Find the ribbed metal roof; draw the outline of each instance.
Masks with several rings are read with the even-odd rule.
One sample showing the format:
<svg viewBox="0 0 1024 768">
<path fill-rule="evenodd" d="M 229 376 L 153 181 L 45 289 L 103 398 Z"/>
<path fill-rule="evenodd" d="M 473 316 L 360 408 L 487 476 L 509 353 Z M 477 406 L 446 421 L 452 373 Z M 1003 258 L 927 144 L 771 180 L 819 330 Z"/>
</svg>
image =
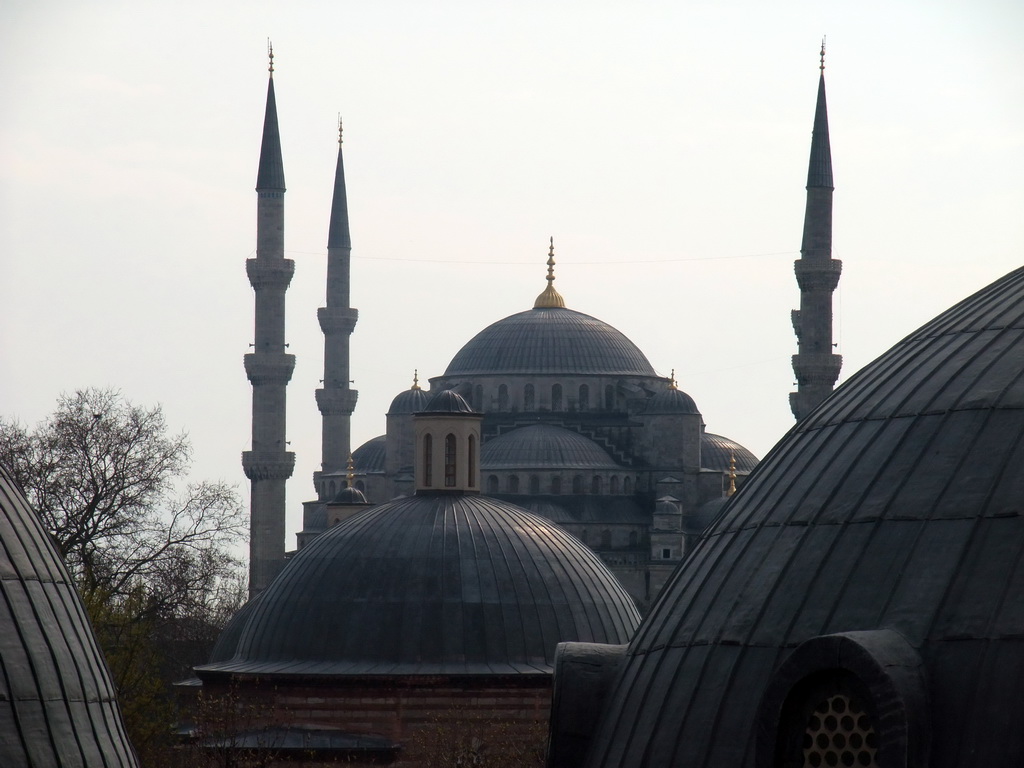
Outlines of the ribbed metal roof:
<svg viewBox="0 0 1024 768">
<path fill-rule="evenodd" d="M 738 443 L 728 438 L 715 434 L 705 432 L 701 439 L 701 468 L 727 472 L 730 468 L 730 457 L 735 458 L 737 472 L 751 472 L 759 461 L 753 453 Z"/>
<path fill-rule="evenodd" d="M 1024 299 L 1024 271 L 1019 269 L 939 316 L 858 373 L 790 432 L 761 464 L 675 575 L 631 645 L 624 670 L 597 734 L 589 766 L 687 765 L 724 767 L 752 765 L 756 710 L 770 677 L 797 644 L 821 635 L 886 628 L 902 635 L 924 660 L 931 734 L 929 765 L 935 768 L 1024 765 L 1024 733 L 1017 716 L 1024 677 Z"/>
<path fill-rule="evenodd" d="M 454 356 L 444 376 L 491 374 L 595 374 L 656 376 L 655 372 L 642 352 L 618 330 L 593 317 L 566 308 L 534 308 L 497 321 L 476 335 Z"/>
<path fill-rule="evenodd" d="M 621 468 L 604 449 L 587 437 L 558 426 L 538 424 L 519 428 L 487 441 L 482 447 L 480 460 L 481 470 L 564 469 L 614 470 Z"/>
<path fill-rule="evenodd" d="M 646 403 L 644 412 L 651 415 L 664 414 L 699 414 L 699 411 L 692 397 L 677 388 L 671 387 L 652 396 Z"/>
<path fill-rule="evenodd" d="M 352 456 L 354 468 L 357 472 L 366 473 L 384 472 L 386 467 L 386 435 L 380 435 L 364 443 L 353 451 Z"/>
<path fill-rule="evenodd" d="M 239 637 L 233 659 L 196 669 L 201 677 L 218 672 L 321 675 L 496 674 L 550 674 L 556 643 L 569 640 L 623 643 L 630 637 L 639 619 L 632 601 L 601 561 L 581 543 L 547 521 L 510 504 L 476 495 L 430 494 L 399 499 L 368 510 L 332 528 L 300 550 L 252 608 Z"/>
<path fill-rule="evenodd" d="M 475 413 L 464 398 L 457 393 L 449 389 L 445 389 L 433 394 L 427 404 L 421 412 L 426 413 L 461 414 L 471 415 Z"/>
<path fill-rule="evenodd" d="M 0 469 L 0 670 L 0 765 L 39 768 L 65 768 L 77 766 L 137 766 L 137 761 L 126 734 L 107 667 L 77 593 L 44 528 L 6 469 Z"/>
<path fill-rule="evenodd" d="M 415 387 L 399 393 L 393 400 L 387 412 L 388 415 L 404 415 L 413 414 L 421 411 L 428 405 L 432 394 L 418 387 Z"/>
</svg>

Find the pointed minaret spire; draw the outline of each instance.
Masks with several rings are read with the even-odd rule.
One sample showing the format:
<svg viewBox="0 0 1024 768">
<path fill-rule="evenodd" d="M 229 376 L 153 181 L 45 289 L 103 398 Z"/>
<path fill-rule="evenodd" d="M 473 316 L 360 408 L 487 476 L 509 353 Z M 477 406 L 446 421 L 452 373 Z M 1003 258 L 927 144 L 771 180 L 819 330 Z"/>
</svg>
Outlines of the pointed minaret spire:
<svg viewBox="0 0 1024 768">
<path fill-rule="evenodd" d="M 547 282 L 547 286 L 543 292 L 539 295 L 535 301 L 534 308 L 563 308 L 565 303 L 563 298 L 554 287 L 553 283 L 555 279 L 554 271 L 555 261 L 554 256 L 553 235 L 550 239 L 549 251 L 547 262 L 548 269 L 546 278 Z"/>
<path fill-rule="evenodd" d="M 244 357 L 245 370 L 252 385 L 252 448 L 242 454 L 243 468 L 251 483 L 249 596 L 254 596 L 266 588 L 284 565 L 285 543 L 285 483 L 294 470 L 295 454 L 286 450 L 286 386 L 294 370 L 295 356 L 286 353 L 285 332 L 285 295 L 294 271 L 294 261 L 284 258 L 284 176 L 273 79 L 273 53 L 270 49 L 269 85 L 257 182 L 257 230 L 256 257 L 246 260 L 246 270 L 255 294 L 255 327 L 253 352 Z"/>
<path fill-rule="evenodd" d="M 316 401 L 322 416 L 322 455 L 321 472 L 328 473 L 344 471 L 351 451 L 350 423 L 359 393 L 350 387 L 350 338 L 358 318 L 358 311 L 350 307 L 350 273 L 351 247 L 342 143 L 342 122 L 339 114 L 338 123 L 338 150 L 327 246 L 326 305 L 318 310 L 318 318 L 324 337 L 324 366 L 323 387 L 316 391 Z M 314 486 L 322 491 L 325 484 L 318 482 L 319 473 L 314 474 Z"/>
<path fill-rule="evenodd" d="M 798 390 L 790 395 L 791 410 L 798 420 L 803 418 L 831 393 L 841 370 L 842 356 L 833 353 L 832 332 L 832 296 L 840 278 L 842 262 L 832 258 L 832 214 L 833 180 L 825 90 L 824 71 L 825 47 L 823 38 L 820 54 L 820 72 L 807 180 L 807 197 L 800 259 L 794 264 L 801 295 L 800 309 L 792 312 L 792 319 L 798 342 L 798 353 L 792 357 Z"/>
</svg>

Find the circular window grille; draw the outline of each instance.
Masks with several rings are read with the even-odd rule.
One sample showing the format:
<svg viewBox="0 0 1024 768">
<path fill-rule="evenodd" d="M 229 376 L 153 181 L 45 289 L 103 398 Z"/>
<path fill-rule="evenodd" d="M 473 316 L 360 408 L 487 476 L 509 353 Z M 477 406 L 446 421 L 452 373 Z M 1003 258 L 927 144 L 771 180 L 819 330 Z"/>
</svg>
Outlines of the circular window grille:
<svg viewBox="0 0 1024 768">
<path fill-rule="evenodd" d="M 803 768 L 847 767 L 877 768 L 876 758 L 878 743 L 877 735 L 870 716 L 856 699 L 844 694 L 839 694 L 820 701 L 808 719 L 803 738 Z"/>
</svg>

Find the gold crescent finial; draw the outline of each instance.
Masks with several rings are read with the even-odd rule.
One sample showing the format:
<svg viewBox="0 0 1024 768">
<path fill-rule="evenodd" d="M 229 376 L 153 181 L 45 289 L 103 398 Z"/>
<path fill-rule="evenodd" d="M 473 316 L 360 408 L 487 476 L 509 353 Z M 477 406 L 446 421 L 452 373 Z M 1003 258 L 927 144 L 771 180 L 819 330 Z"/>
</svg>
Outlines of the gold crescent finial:
<svg viewBox="0 0 1024 768">
<path fill-rule="evenodd" d="M 338 142 L 340 146 L 343 142 L 342 135 L 343 137 L 343 129 L 342 118 L 339 112 L 338 117 Z"/>
<path fill-rule="evenodd" d="M 673 368 L 670 375 L 670 389 L 676 389 L 678 388 L 676 379 L 675 374 L 675 369 Z"/>
<path fill-rule="evenodd" d="M 347 469 L 347 484 L 349 488 L 354 488 L 354 478 L 355 474 L 354 467 L 354 463 L 352 454 L 350 453 L 348 458 Z"/>
<path fill-rule="evenodd" d="M 820 71 L 823 72 L 825 67 L 824 63 L 825 55 L 825 42 L 826 38 L 823 36 L 821 45 L 820 54 Z"/>
<path fill-rule="evenodd" d="M 729 486 L 727 492 L 727 496 L 730 497 L 734 495 L 737 491 L 736 484 L 736 464 L 734 452 L 730 451 L 729 483 Z"/>
<path fill-rule="evenodd" d="M 555 261 L 554 256 L 553 235 L 550 239 L 549 251 L 547 262 L 548 269 L 546 279 L 548 284 L 544 291 L 539 295 L 535 301 L 534 308 L 564 308 L 565 304 L 563 297 L 557 291 L 553 285 L 555 279 L 554 272 Z"/>
<path fill-rule="evenodd" d="M 420 390 L 421 388 L 418 383 L 418 369 L 414 369 L 414 373 L 413 382 L 411 389 L 414 390 Z"/>
<path fill-rule="evenodd" d="M 268 51 L 269 64 L 268 68 L 271 78 L 274 71 L 274 56 L 271 39 L 268 37 L 267 41 Z"/>
</svg>

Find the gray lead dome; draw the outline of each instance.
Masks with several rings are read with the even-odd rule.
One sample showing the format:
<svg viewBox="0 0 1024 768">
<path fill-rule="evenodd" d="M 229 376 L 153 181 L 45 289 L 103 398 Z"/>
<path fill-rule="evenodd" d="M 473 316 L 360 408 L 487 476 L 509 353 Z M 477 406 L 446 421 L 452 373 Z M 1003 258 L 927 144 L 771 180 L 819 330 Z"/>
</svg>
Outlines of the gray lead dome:
<svg viewBox="0 0 1024 768">
<path fill-rule="evenodd" d="M 301 550 L 255 604 L 249 604 L 243 626 L 231 626 L 232 658 L 221 648 L 216 662 L 196 670 L 201 677 L 218 672 L 325 675 L 466 674 L 550 674 L 556 644 L 566 639 L 617 644 L 627 642 L 640 619 L 631 600 L 605 566 L 589 549 L 554 525 L 515 506 L 477 495 L 440 494 L 403 498 L 375 507 L 326 531 Z"/>
<path fill-rule="evenodd" d="M 499 374 L 562 374 L 567 375 L 590 374 L 657 376 L 644 354 L 623 334 L 611 326 L 591 316 L 565 308 L 534 308 L 497 321 L 476 335 L 453 357 L 444 376 Z"/>
</svg>

